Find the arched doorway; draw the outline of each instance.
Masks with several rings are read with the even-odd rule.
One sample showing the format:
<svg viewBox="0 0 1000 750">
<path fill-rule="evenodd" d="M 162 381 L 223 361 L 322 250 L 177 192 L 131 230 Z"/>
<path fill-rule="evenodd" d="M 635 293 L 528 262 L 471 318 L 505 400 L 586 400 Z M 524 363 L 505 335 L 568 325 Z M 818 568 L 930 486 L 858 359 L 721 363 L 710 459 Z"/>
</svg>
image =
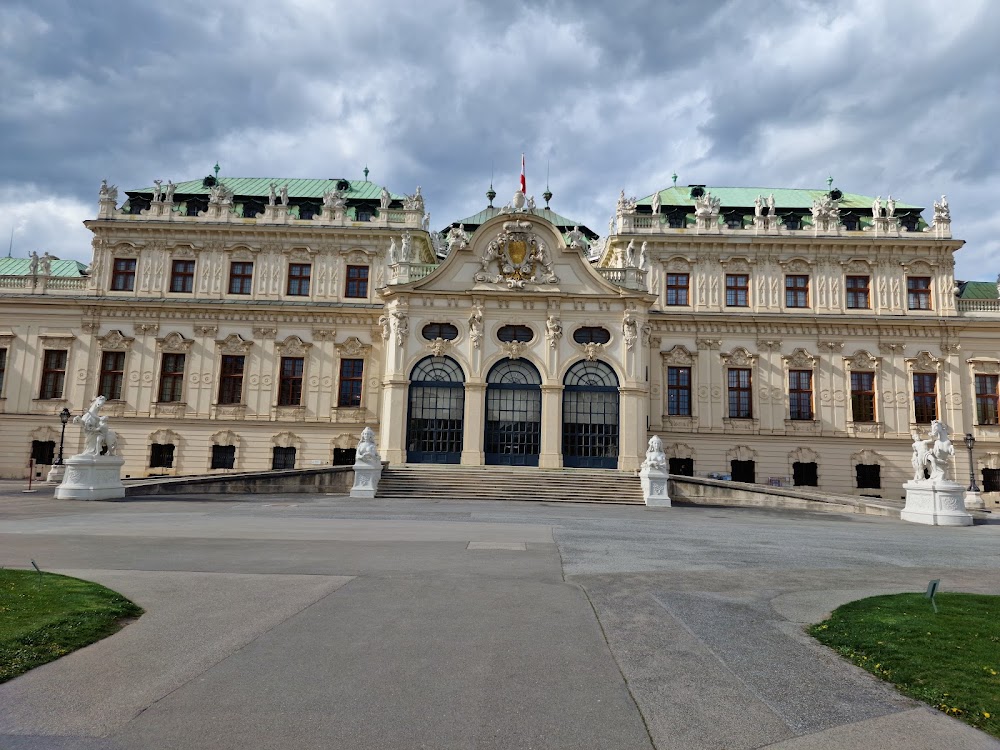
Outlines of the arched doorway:
<svg viewBox="0 0 1000 750">
<path fill-rule="evenodd" d="M 536 368 L 525 360 L 504 360 L 493 367 L 487 377 L 485 434 L 484 439 L 485 463 L 497 465 L 537 466 L 540 452 L 541 402 L 541 378 Z"/>
<path fill-rule="evenodd" d="M 618 379 L 611 366 L 599 361 L 581 361 L 571 367 L 564 378 L 562 448 L 564 466 L 615 469 L 618 464 L 619 442 L 619 402 Z"/>
<path fill-rule="evenodd" d="M 417 463 L 459 463 L 463 446 L 464 414 L 464 377 L 461 367 L 454 360 L 444 357 L 427 357 L 416 364 L 411 373 L 409 391 L 406 446 L 407 461 Z"/>
</svg>

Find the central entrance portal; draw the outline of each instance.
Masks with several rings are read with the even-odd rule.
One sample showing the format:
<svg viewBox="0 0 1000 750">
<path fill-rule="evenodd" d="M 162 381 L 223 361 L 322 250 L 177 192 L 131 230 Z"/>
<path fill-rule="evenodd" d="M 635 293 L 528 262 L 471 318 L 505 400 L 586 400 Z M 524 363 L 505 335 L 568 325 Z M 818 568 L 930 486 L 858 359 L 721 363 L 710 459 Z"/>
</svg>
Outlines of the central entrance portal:
<svg viewBox="0 0 1000 750">
<path fill-rule="evenodd" d="M 539 461 L 541 414 L 541 378 L 536 368 L 524 360 L 504 360 L 493 367 L 487 377 L 485 434 L 484 439 L 485 464 L 492 465 L 537 466 Z"/>
<path fill-rule="evenodd" d="M 581 361 L 571 367 L 564 378 L 563 413 L 563 466 L 570 467 L 616 469 L 618 464 L 619 442 L 619 398 L 618 379 L 611 367 L 600 361 Z"/>
</svg>

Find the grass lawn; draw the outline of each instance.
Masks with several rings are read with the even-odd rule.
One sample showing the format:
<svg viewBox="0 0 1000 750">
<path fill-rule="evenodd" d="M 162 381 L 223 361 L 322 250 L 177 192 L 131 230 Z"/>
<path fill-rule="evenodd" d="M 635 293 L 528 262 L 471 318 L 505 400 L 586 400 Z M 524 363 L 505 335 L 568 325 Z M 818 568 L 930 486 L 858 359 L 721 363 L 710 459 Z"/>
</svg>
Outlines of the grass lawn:
<svg viewBox="0 0 1000 750">
<path fill-rule="evenodd" d="M 95 583 L 60 575 L 0 568 L 0 684 L 35 667 L 54 660 L 77 649 L 101 639 L 119 630 L 127 619 L 141 615 L 142 609 L 117 593 Z"/>
<path fill-rule="evenodd" d="M 852 602 L 836 609 L 828 620 L 810 627 L 808 632 L 818 640 L 873 674 L 895 685 L 900 692 L 923 701 L 996 737 L 1000 737 L 1000 597 L 957 593 L 940 593 L 935 596 L 939 612 L 934 612 L 930 601 L 921 594 L 904 594 L 873 597 Z"/>
</svg>

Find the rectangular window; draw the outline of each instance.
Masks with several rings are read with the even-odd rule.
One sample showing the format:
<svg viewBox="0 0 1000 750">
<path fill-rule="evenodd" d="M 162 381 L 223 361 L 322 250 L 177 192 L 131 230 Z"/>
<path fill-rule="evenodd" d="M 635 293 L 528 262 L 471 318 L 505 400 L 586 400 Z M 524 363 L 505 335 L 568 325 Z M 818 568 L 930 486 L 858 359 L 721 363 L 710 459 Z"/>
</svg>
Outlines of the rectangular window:
<svg viewBox="0 0 1000 750">
<path fill-rule="evenodd" d="M 786 302 L 786 307 L 791 308 L 805 308 L 809 307 L 809 275 L 787 275 L 785 278 Z"/>
<path fill-rule="evenodd" d="M 672 306 L 685 306 L 689 304 L 688 300 L 689 290 L 689 274 L 666 274 L 666 304 Z"/>
<path fill-rule="evenodd" d="M 7 353 L 7 348 L 0 348 L 0 398 L 3 398 L 3 388 L 5 377 Z"/>
<path fill-rule="evenodd" d="M 874 372 L 851 372 L 851 390 L 852 418 L 854 422 L 872 423 L 876 421 L 875 408 Z"/>
<path fill-rule="evenodd" d="M 40 441 L 32 440 L 31 457 L 34 461 L 35 465 L 52 465 L 55 457 L 55 447 L 56 445 L 54 441 Z"/>
<path fill-rule="evenodd" d="M 301 402 L 302 386 L 304 363 L 304 358 L 290 357 L 282 357 L 280 361 L 278 406 L 299 406 Z"/>
<path fill-rule="evenodd" d="M 736 419 L 748 419 L 752 417 L 751 369 L 728 369 L 728 385 L 729 417 Z"/>
<path fill-rule="evenodd" d="M 667 374 L 667 415 L 686 416 L 691 416 L 691 367 L 668 367 Z"/>
<path fill-rule="evenodd" d="M 744 461 L 740 460 L 731 460 L 731 479 L 734 481 L 749 483 L 755 483 L 755 461 L 751 460 Z"/>
<path fill-rule="evenodd" d="M 151 444 L 149 468 L 172 468 L 175 448 L 174 444 Z"/>
<path fill-rule="evenodd" d="M 233 469 L 235 464 L 235 446 L 212 445 L 211 469 Z"/>
<path fill-rule="evenodd" d="M 191 293 L 193 289 L 195 266 L 195 261 L 191 260 L 174 260 L 171 267 L 170 292 L 177 293 Z"/>
<path fill-rule="evenodd" d="M 245 357 L 241 355 L 223 355 L 221 363 L 221 374 L 218 400 L 218 404 L 237 404 L 242 403 L 242 388 L 244 371 Z"/>
<path fill-rule="evenodd" d="M 253 262 L 232 262 L 230 271 L 229 294 L 250 295 L 252 292 Z"/>
<path fill-rule="evenodd" d="M 348 266 L 347 271 L 345 293 L 345 298 L 361 298 L 366 299 L 368 296 L 368 280 L 369 268 L 366 266 Z"/>
<path fill-rule="evenodd" d="M 672 457 L 668 459 L 668 473 L 682 476 L 694 476 L 693 458 L 682 458 Z"/>
<path fill-rule="evenodd" d="M 846 293 L 846 307 L 850 309 L 870 309 L 870 276 L 847 276 L 845 281 Z"/>
<path fill-rule="evenodd" d="M 43 358 L 42 380 L 39 399 L 61 399 L 63 394 L 68 354 L 67 350 L 45 350 Z"/>
<path fill-rule="evenodd" d="M 880 465 L 876 464 L 856 464 L 856 483 L 858 489 L 881 489 L 880 469 Z"/>
<path fill-rule="evenodd" d="M 982 472 L 983 483 L 982 492 L 1000 492 L 1000 469 L 983 468 Z"/>
<path fill-rule="evenodd" d="M 361 405 L 363 367 L 364 359 L 341 359 L 338 406 L 345 407 L 357 407 Z"/>
<path fill-rule="evenodd" d="M 296 447 L 288 447 L 286 448 L 274 446 L 272 456 L 272 470 L 291 469 L 295 469 Z"/>
<path fill-rule="evenodd" d="M 937 418 L 936 405 L 936 374 L 928 374 L 914 373 L 913 378 L 914 402 L 914 422 L 923 424 L 929 423 Z"/>
<path fill-rule="evenodd" d="M 158 401 L 162 403 L 178 402 L 182 401 L 182 392 L 186 354 L 180 353 L 164 353 L 161 362 L 161 374 Z"/>
<path fill-rule="evenodd" d="M 124 258 L 116 258 L 113 263 L 113 268 L 111 286 L 111 291 L 133 291 L 136 272 L 136 259 Z"/>
<path fill-rule="evenodd" d="M 975 375 L 975 384 L 977 419 L 979 425 L 998 425 L 998 375 Z"/>
<path fill-rule="evenodd" d="M 793 420 L 813 420 L 812 399 L 812 370 L 794 370 L 789 372 L 789 418 Z"/>
<path fill-rule="evenodd" d="M 333 465 L 337 466 L 346 465 L 353 465 L 356 460 L 356 448 L 333 448 Z"/>
<path fill-rule="evenodd" d="M 907 277 L 907 289 L 908 309 L 913 310 L 931 310 L 931 277 Z"/>
<path fill-rule="evenodd" d="M 289 264 L 287 291 L 288 296 L 308 296 L 310 292 L 311 264 Z"/>
<path fill-rule="evenodd" d="M 103 395 L 108 400 L 119 400 L 122 396 L 122 388 L 124 376 L 125 352 L 107 351 L 102 355 L 99 385 L 99 395 Z"/>
<path fill-rule="evenodd" d="M 818 486 L 818 465 L 814 462 L 793 462 L 792 466 L 793 470 L 793 482 L 794 486 Z"/>
<path fill-rule="evenodd" d="M 749 276 L 746 274 L 726 274 L 726 305 L 733 307 L 749 307 Z"/>
</svg>

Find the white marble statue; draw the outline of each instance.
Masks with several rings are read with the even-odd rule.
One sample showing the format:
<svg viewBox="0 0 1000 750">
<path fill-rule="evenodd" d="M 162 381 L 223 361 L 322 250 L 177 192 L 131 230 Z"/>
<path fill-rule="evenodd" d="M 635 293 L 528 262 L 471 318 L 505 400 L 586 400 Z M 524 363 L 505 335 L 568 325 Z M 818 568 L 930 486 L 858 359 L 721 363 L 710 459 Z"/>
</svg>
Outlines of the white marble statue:
<svg viewBox="0 0 1000 750">
<path fill-rule="evenodd" d="M 872 206 L 872 210 L 873 218 L 882 218 L 883 212 L 881 200 L 881 196 L 877 196 L 873 202 Z"/>
<path fill-rule="evenodd" d="M 483 314 L 481 304 L 476 303 L 469 318 L 469 330 L 470 340 L 474 348 L 479 349 L 483 338 Z"/>
<path fill-rule="evenodd" d="M 586 239 L 586 235 L 580 230 L 578 226 L 574 226 L 573 229 L 568 232 L 565 237 L 568 247 L 582 251 L 587 250 Z"/>
<path fill-rule="evenodd" d="M 622 327 L 624 341 L 628 350 L 633 349 L 638 338 L 638 325 L 636 320 L 630 311 L 626 311 L 624 315 Z"/>
<path fill-rule="evenodd" d="M 922 439 L 917 431 L 911 432 L 913 439 L 913 452 L 911 463 L 914 470 L 914 482 L 938 482 L 950 479 L 950 464 L 955 455 L 954 446 L 949 438 L 950 430 L 947 424 L 939 420 L 932 420 L 929 439 Z M 930 474 L 927 479 L 923 478 L 925 466 Z"/>
<path fill-rule="evenodd" d="M 896 206 L 896 202 L 891 195 L 889 195 L 886 202 L 885 212 L 887 218 L 893 218 L 895 213 Z"/>
<path fill-rule="evenodd" d="M 389 316 L 383 313 L 378 319 L 377 323 L 381 329 L 381 334 L 383 341 L 387 341 L 390 337 L 391 331 L 390 319 Z"/>
<path fill-rule="evenodd" d="M 169 203 L 173 203 L 173 201 L 176 189 L 176 185 L 171 181 L 173 180 L 169 180 L 165 191 L 164 202 Z"/>
<path fill-rule="evenodd" d="M 658 190 L 654 195 L 652 203 L 652 212 L 655 217 L 660 214 L 662 204 L 661 199 L 660 193 Z"/>
<path fill-rule="evenodd" d="M 642 469 L 658 469 L 663 471 L 667 471 L 667 460 L 663 448 L 662 439 L 658 436 L 654 436 L 649 439 L 645 459 L 641 465 Z"/>
<path fill-rule="evenodd" d="M 375 442 L 375 433 L 370 427 L 366 426 L 362 431 L 360 441 L 356 453 L 356 464 L 363 464 L 368 466 L 377 467 L 382 463 Z"/>
<path fill-rule="evenodd" d="M 277 186 L 275 182 L 271 182 L 269 185 L 268 200 L 268 205 L 272 206 L 276 205 L 277 201 Z"/>
<path fill-rule="evenodd" d="M 355 462 L 353 466 L 354 474 L 354 483 L 350 491 L 350 496 L 356 498 L 374 498 L 376 493 L 382 470 L 381 456 L 379 455 L 375 440 L 375 433 L 371 428 L 366 426 L 362 432 L 356 452 Z"/>
<path fill-rule="evenodd" d="M 231 205 L 234 195 L 224 183 L 220 182 L 210 188 L 209 202 L 211 205 L 224 206 Z"/>
<path fill-rule="evenodd" d="M 39 264 L 39 257 L 36 251 L 32 251 L 29 255 L 29 275 L 34 276 L 38 276 Z"/>
<path fill-rule="evenodd" d="M 323 202 L 324 208 L 331 209 L 339 209 L 345 207 L 346 203 L 346 200 L 338 189 L 326 191 L 323 195 Z"/>
<path fill-rule="evenodd" d="M 718 216 L 721 205 L 721 199 L 717 198 L 706 192 L 703 196 L 694 199 L 695 207 L 695 213 L 696 217 L 708 218 Z"/>
<path fill-rule="evenodd" d="M 762 196 L 758 195 L 755 199 L 754 204 L 755 208 L 754 213 L 755 217 L 763 217 L 763 212 L 764 200 Z"/>
<path fill-rule="evenodd" d="M 288 206 L 289 197 L 288 194 L 288 188 L 287 184 L 281 186 L 279 190 L 279 194 L 280 204 L 283 206 Z"/>
<path fill-rule="evenodd" d="M 645 456 L 640 468 L 640 479 L 643 493 L 644 501 L 647 506 L 669 508 L 671 504 L 668 490 L 669 486 L 668 464 L 661 439 L 654 435 L 649 439 Z"/>
<path fill-rule="evenodd" d="M 635 249 L 634 240 L 630 240 L 625 248 L 623 259 L 623 267 L 635 267 Z"/>
<path fill-rule="evenodd" d="M 536 206 L 534 196 L 532 195 L 527 197 L 526 207 L 529 212 L 535 211 Z"/>
<path fill-rule="evenodd" d="M 384 187 L 382 187 L 380 195 L 380 208 L 383 210 L 389 209 L 391 201 L 391 196 L 388 190 Z"/>
<path fill-rule="evenodd" d="M 394 265 L 399 262 L 397 246 L 395 237 L 391 238 L 389 247 L 387 252 L 387 256 L 389 265 Z"/>
<path fill-rule="evenodd" d="M 430 213 L 428 212 L 424 214 L 422 224 L 422 229 L 425 231 L 429 231 L 430 227 Z"/>
<path fill-rule="evenodd" d="M 546 337 L 549 344 L 550 348 L 555 349 L 563 335 L 563 329 L 560 320 L 556 315 L 553 314 L 548 316 L 546 323 Z"/>
<path fill-rule="evenodd" d="M 640 249 L 638 263 L 638 268 L 641 270 L 646 270 L 648 265 L 648 241 L 643 241 Z"/>
<path fill-rule="evenodd" d="M 81 416 L 74 417 L 72 422 L 81 424 L 84 436 L 84 449 L 81 455 L 99 456 L 105 447 L 107 455 L 117 456 L 117 437 L 115 432 L 107 426 L 107 416 L 99 416 L 99 412 L 106 402 L 106 398 L 102 395 L 97 397 L 92 403 L 89 409 Z"/>
<path fill-rule="evenodd" d="M 411 235 L 409 231 L 405 231 L 402 236 L 400 252 L 400 262 L 411 262 L 412 240 Z"/>
<path fill-rule="evenodd" d="M 418 211 L 422 214 L 424 211 L 424 200 L 422 195 L 420 186 L 418 185 L 414 194 L 408 195 L 404 198 L 403 205 L 404 209 Z"/>
<path fill-rule="evenodd" d="M 767 201 L 767 211 L 768 215 L 772 216 L 776 216 L 776 202 L 773 193 L 769 195 Z"/>
<path fill-rule="evenodd" d="M 946 196 L 942 194 L 940 203 L 938 202 L 934 202 L 933 207 L 934 212 L 933 219 L 933 223 L 936 224 L 950 223 L 951 219 L 949 205 Z"/>
<path fill-rule="evenodd" d="M 39 260 L 39 271 L 41 276 L 50 276 L 52 272 L 51 265 L 52 261 L 57 259 L 46 251 Z"/>
<path fill-rule="evenodd" d="M 156 179 L 153 181 L 155 186 L 154 188 L 152 202 L 160 202 L 162 195 L 162 179 Z"/>
<path fill-rule="evenodd" d="M 469 243 L 469 236 L 464 228 L 464 224 L 459 224 L 459 226 L 450 228 L 447 237 L 447 244 L 449 252 L 465 249 Z"/>
</svg>

